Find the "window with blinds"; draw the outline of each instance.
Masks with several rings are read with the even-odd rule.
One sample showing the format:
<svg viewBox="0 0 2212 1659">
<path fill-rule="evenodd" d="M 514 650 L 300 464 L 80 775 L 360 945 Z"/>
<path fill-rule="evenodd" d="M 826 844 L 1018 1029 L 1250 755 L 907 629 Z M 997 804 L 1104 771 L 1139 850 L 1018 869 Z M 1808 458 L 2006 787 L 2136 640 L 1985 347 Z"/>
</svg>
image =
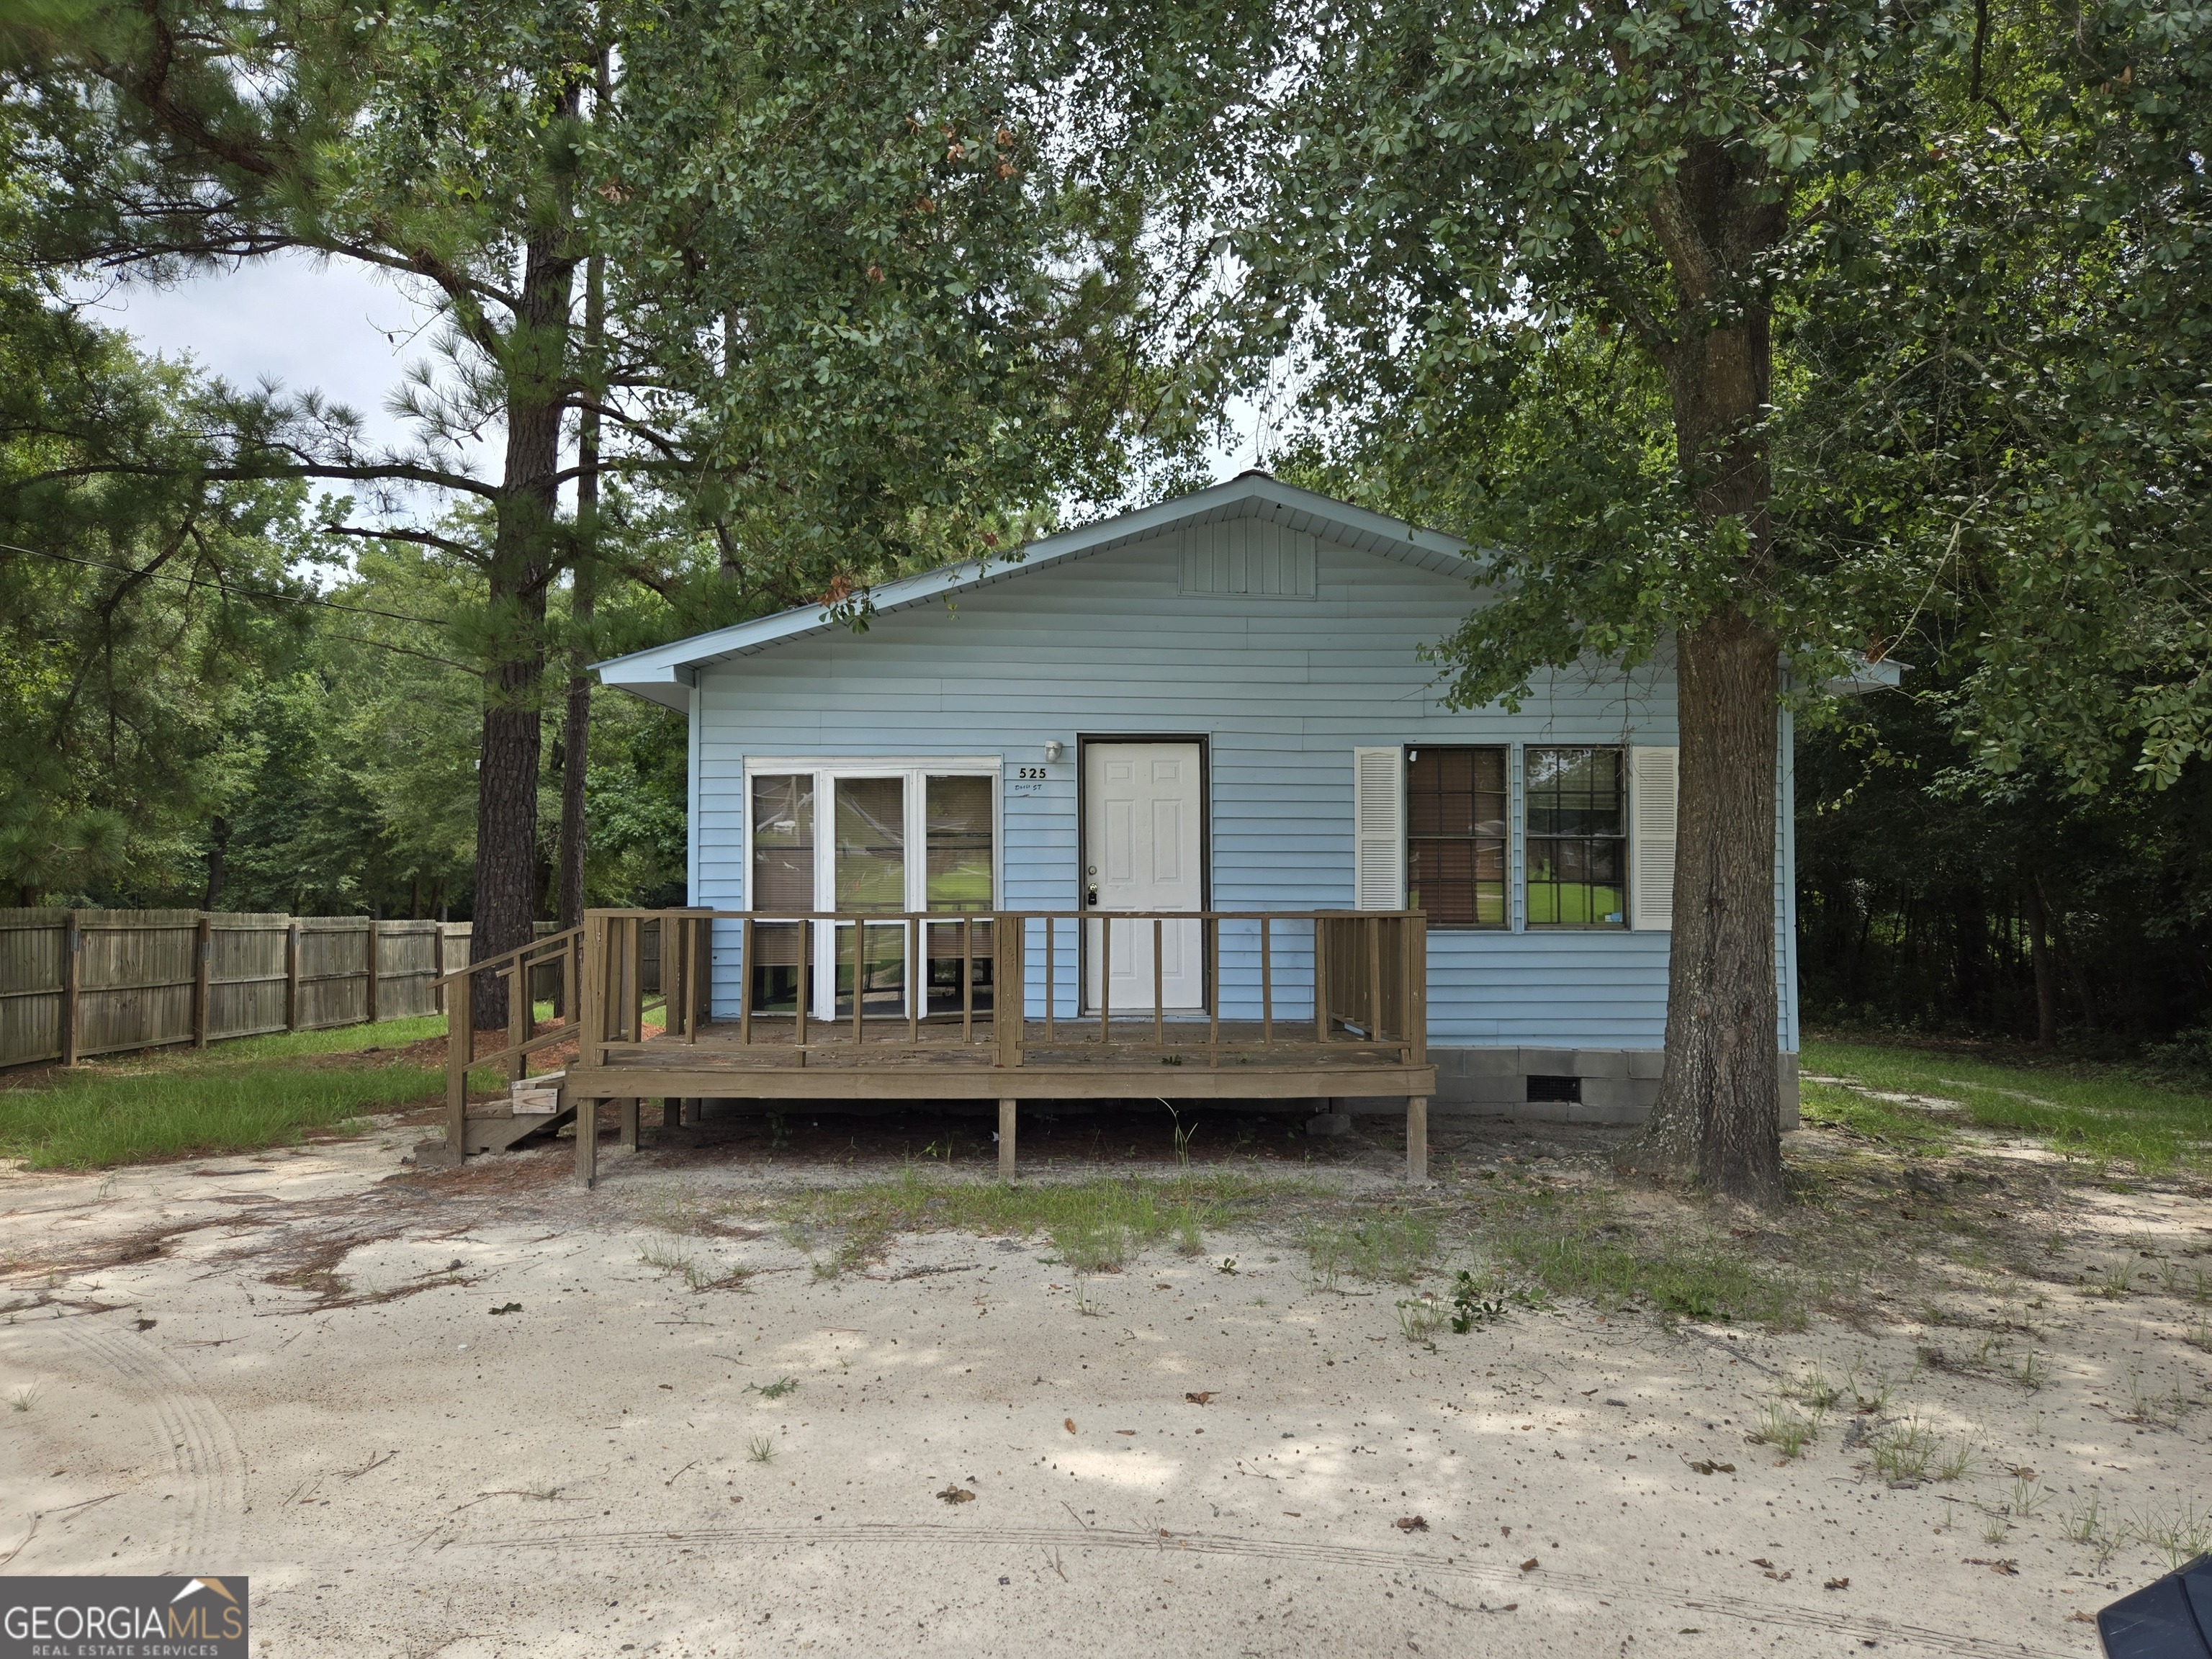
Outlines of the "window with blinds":
<svg viewBox="0 0 2212 1659">
<path fill-rule="evenodd" d="M 1503 746 L 1422 746 L 1408 750 L 1406 767 L 1407 908 L 1425 911 L 1431 927 L 1504 928 L 1510 924 L 1507 878 L 1507 750 Z"/>
</svg>

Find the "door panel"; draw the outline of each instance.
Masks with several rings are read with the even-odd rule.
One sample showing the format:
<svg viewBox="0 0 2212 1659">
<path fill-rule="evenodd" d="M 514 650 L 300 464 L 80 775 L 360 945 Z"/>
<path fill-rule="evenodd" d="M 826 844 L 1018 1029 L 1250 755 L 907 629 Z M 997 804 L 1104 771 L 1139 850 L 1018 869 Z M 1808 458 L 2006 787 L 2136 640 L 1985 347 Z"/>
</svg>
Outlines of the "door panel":
<svg viewBox="0 0 2212 1659">
<path fill-rule="evenodd" d="M 1199 744 L 1090 744 L 1085 747 L 1085 895 L 1098 910 L 1194 911 L 1203 909 L 1201 830 L 1206 809 Z M 1085 1001 L 1093 1011 L 1100 1006 L 1102 963 L 1109 969 L 1110 1011 L 1149 1013 L 1154 1007 L 1153 925 L 1148 919 L 1085 926 Z M 1164 922 L 1159 940 L 1160 1006 L 1166 1011 L 1196 1011 L 1204 1007 L 1205 968 L 1200 922 Z"/>
</svg>

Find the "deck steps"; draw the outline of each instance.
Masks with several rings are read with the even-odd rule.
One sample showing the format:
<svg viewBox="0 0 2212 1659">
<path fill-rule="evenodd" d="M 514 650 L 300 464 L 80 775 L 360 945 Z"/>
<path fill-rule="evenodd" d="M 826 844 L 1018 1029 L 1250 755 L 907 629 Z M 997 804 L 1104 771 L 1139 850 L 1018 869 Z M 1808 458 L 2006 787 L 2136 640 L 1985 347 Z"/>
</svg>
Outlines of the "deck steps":
<svg viewBox="0 0 2212 1659">
<path fill-rule="evenodd" d="M 526 1079 L 513 1085 L 508 1093 L 467 1103 L 465 1154 L 506 1151 L 534 1135 L 551 1133 L 573 1121 L 576 1109 L 567 1100 L 564 1073 L 552 1073 Z M 418 1166 L 448 1166 L 457 1162 L 446 1139 L 421 1142 L 415 1150 Z"/>
</svg>

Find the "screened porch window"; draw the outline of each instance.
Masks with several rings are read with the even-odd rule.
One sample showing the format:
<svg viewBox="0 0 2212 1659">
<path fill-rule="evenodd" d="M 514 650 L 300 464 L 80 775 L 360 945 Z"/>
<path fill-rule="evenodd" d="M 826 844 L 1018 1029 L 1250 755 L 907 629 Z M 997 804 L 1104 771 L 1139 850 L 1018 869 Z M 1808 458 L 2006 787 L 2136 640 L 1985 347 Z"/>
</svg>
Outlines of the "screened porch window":
<svg viewBox="0 0 2212 1659">
<path fill-rule="evenodd" d="M 1626 927 L 1626 798 L 1625 751 L 1617 748 L 1531 748 L 1525 751 L 1528 924 L 1531 927 Z"/>
<path fill-rule="evenodd" d="M 988 1012 L 994 976 L 989 921 L 776 921 L 766 917 L 812 911 L 852 916 L 909 912 L 988 912 L 996 902 L 995 765 L 990 772 L 875 763 L 844 770 L 832 764 L 757 772 L 750 778 L 751 909 L 765 918 L 754 925 L 753 1006 L 765 1013 L 796 1008 L 803 927 L 812 1014 L 849 1017 L 856 993 L 865 1017 L 906 1017 L 912 982 L 924 987 L 924 1013 L 955 1013 L 964 1006 Z M 917 947 L 923 959 L 919 975 L 908 971 Z"/>
<path fill-rule="evenodd" d="M 1407 906 L 1425 911 L 1431 927 L 1502 927 L 1508 926 L 1506 750 L 1502 747 L 1425 746 L 1409 750 L 1406 775 L 1407 840 Z"/>
</svg>

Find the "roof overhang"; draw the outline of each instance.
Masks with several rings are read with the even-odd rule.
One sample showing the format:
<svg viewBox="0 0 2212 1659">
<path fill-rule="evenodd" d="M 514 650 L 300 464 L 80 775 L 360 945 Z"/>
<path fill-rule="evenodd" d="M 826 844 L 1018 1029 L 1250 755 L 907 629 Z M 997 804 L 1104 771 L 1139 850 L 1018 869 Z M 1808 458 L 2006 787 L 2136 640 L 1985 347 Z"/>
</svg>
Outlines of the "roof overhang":
<svg viewBox="0 0 2212 1659">
<path fill-rule="evenodd" d="M 950 565 L 878 586 L 866 595 L 868 614 L 882 617 L 1195 525 L 1246 517 L 1262 518 L 1362 550 L 1404 561 L 1421 568 L 1472 579 L 1476 570 L 1460 539 L 1289 485 L 1261 472 L 1248 472 L 1228 483 L 1039 539 L 1006 555 Z M 763 652 L 787 641 L 828 631 L 840 623 L 829 606 L 817 603 L 592 665 L 603 683 L 676 709 L 686 710 L 699 670 Z"/>
</svg>

